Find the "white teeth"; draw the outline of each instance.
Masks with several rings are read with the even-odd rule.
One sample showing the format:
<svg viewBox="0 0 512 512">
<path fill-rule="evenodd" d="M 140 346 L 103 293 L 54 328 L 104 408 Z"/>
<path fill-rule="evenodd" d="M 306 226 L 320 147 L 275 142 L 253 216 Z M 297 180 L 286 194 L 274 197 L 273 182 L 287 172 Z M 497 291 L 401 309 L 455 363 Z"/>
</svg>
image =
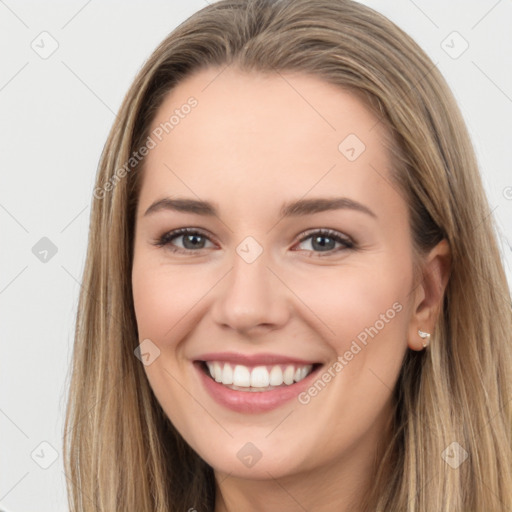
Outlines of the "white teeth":
<svg viewBox="0 0 512 512">
<path fill-rule="evenodd" d="M 287 366 L 283 374 L 283 379 L 285 384 L 289 385 L 293 384 L 294 380 L 294 375 L 295 371 L 294 366 Z"/>
<path fill-rule="evenodd" d="M 261 388 L 268 387 L 270 379 L 269 374 L 265 366 L 260 366 L 252 369 L 251 376 L 251 387 L 256 387 Z"/>
<path fill-rule="evenodd" d="M 280 366 L 273 366 L 270 372 L 269 382 L 271 386 L 279 386 L 283 384 L 283 374 L 282 370 Z"/>
<path fill-rule="evenodd" d="M 233 384 L 233 370 L 230 364 L 226 363 L 225 362 L 222 377 L 222 383 L 225 384 Z"/>
<path fill-rule="evenodd" d="M 233 374 L 233 385 L 245 387 L 250 387 L 251 374 L 249 368 L 241 365 L 236 365 Z"/>
<path fill-rule="evenodd" d="M 222 369 L 220 363 L 216 362 L 215 362 L 213 367 L 214 371 L 214 379 L 218 382 L 222 382 Z"/>
<path fill-rule="evenodd" d="M 237 388 L 257 388 L 258 390 L 271 389 L 284 385 L 291 385 L 302 380 L 312 372 L 312 365 L 305 365 L 301 366 L 291 365 L 282 366 L 282 365 L 248 367 L 243 365 L 236 365 L 233 367 L 229 362 L 209 361 L 206 363 L 212 378 L 216 381 L 230 387 Z"/>
</svg>

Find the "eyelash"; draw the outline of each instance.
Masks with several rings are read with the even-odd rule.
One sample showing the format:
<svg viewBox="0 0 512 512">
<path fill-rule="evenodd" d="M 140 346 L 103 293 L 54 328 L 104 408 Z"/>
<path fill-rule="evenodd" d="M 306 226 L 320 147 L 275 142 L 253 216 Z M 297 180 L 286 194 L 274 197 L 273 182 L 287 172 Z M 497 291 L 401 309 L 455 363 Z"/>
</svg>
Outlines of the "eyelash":
<svg viewBox="0 0 512 512">
<path fill-rule="evenodd" d="M 304 232 L 299 235 L 300 239 L 298 243 L 302 243 L 315 235 L 329 238 L 343 245 L 343 247 L 326 251 L 309 251 L 317 257 L 323 257 L 328 256 L 343 250 L 355 249 L 355 243 L 347 237 L 343 237 L 336 231 L 328 229 L 319 229 L 314 231 L 308 231 Z M 166 247 L 174 253 L 187 254 L 200 251 L 201 249 L 197 251 L 190 249 L 185 249 L 171 245 L 172 240 L 184 235 L 199 235 L 209 240 L 208 235 L 199 229 L 195 228 L 180 228 L 166 233 L 153 243 L 159 247 Z"/>
</svg>

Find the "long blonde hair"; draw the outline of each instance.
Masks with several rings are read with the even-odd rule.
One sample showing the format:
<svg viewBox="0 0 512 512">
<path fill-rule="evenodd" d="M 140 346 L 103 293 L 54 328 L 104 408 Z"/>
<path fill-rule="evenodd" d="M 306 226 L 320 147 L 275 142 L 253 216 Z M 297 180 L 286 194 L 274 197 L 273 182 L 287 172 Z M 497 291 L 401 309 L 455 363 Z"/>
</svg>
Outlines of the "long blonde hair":
<svg viewBox="0 0 512 512">
<path fill-rule="evenodd" d="M 452 250 L 451 273 L 431 345 L 424 353 L 408 351 L 395 390 L 394 438 L 380 463 L 368 500 L 367 510 L 420 512 L 493 511 L 512 509 L 512 420 L 510 396 L 512 368 L 511 347 L 512 319 L 509 293 L 492 222 L 470 139 L 451 92 L 433 63 L 409 36 L 380 14 L 351 0 L 221 0 L 197 12 L 169 35 L 147 61 L 125 97 L 102 154 L 93 199 L 87 257 L 77 316 L 73 363 L 64 434 L 64 456 L 71 512 L 100 511 L 175 512 L 191 509 L 213 511 L 215 500 L 214 472 L 184 441 L 159 406 L 134 350 L 139 343 L 131 290 L 134 219 L 143 160 L 135 164 L 130 158 L 148 137 L 149 127 L 166 94 L 186 76 L 204 67 L 233 65 L 241 69 L 265 72 L 295 71 L 313 75 L 360 95 L 386 126 L 393 141 L 389 148 L 394 160 L 394 179 L 408 202 L 415 253 L 420 256 L 444 237 Z M 456 469 L 446 461 L 454 449 L 458 457 L 469 455 Z"/>
</svg>

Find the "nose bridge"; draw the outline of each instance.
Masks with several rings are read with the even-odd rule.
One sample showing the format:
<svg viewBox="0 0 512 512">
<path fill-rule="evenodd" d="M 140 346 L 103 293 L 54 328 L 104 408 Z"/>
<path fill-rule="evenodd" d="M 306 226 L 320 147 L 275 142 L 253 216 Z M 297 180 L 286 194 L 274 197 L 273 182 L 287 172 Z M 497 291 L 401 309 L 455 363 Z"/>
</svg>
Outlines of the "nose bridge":
<svg viewBox="0 0 512 512">
<path fill-rule="evenodd" d="M 226 277 L 217 297 L 214 309 L 214 318 L 217 323 L 241 331 L 246 331 L 258 327 L 276 328 L 285 323 L 288 317 L 288 307 L 285 289 L 279 281 L 268 268 L 272 264 L 269 255 L 270 251 L 266 251 L 253 237 L 248 237 L 236 247 L 231 261 L 232 269 Z"/>
</svg>

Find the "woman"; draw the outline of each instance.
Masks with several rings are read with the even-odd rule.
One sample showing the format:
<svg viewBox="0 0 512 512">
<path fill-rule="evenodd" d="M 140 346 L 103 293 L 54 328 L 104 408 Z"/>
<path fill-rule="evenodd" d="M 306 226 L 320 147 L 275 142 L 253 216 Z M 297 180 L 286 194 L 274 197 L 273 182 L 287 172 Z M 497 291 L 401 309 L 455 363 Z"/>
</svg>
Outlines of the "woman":
<svg viewBox="0 0 512 512">
<path fill-rule="evenodd" d="M 496 511 L 512 507 L 510 374 L 511 370 L 509 293 L 473 150 L 458 108 L 443 78 L 421 49 L 394 24 L 368 8 L 348 0 L 222 0 L 203 9 L 179 26 L 155 51 L 136 78 L 123 103 L 103 153 L 95 187 L 88 255 L 78 313 L 72 380 L 67 414 L 65 448 L 71 510 L 208 511 Z"/>
</svg>

